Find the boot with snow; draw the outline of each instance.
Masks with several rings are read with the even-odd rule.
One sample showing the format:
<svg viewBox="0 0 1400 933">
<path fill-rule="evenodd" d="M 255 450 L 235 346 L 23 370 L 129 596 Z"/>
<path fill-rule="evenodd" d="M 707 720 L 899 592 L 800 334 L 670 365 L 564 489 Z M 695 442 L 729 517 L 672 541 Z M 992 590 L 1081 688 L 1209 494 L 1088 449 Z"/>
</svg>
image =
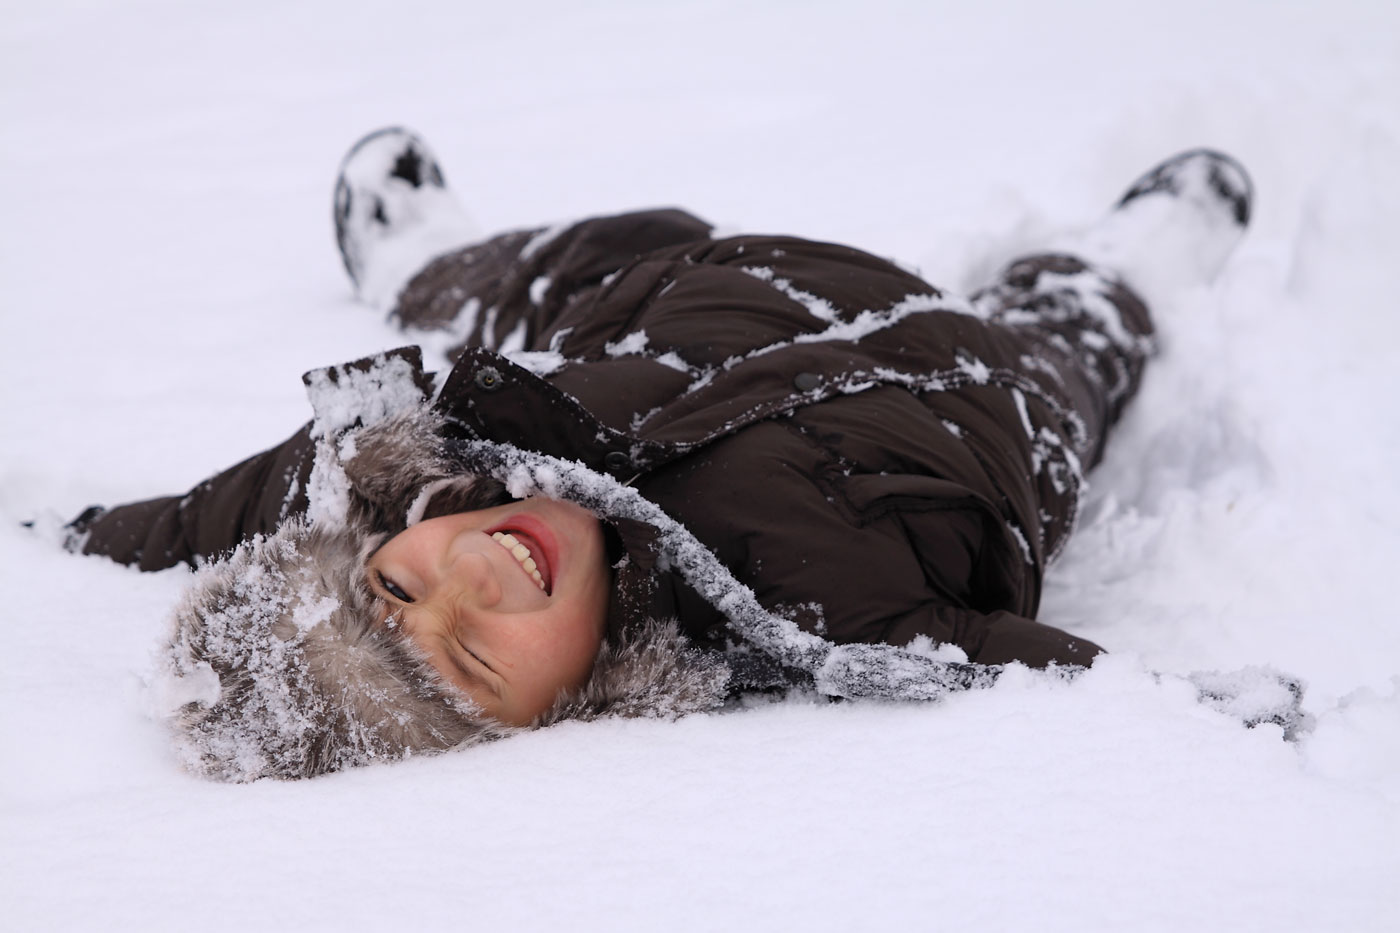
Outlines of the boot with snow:
<svg viewBox="0 0 1400 933">
<path fill-rule="evenodd" d="M 1248 174 L 1237 161 L 1221 152 L 1199 148 L 1170 157 L 1136 180 L 1106 218 L 1064 246 L 1094 264 L 1116 271 L 1153 306 L 1170 300 L 1178 291 L 1214 281 L 1243 235 L 1251 216 L 1253 188 Z"/>
<path fill-rule="evenodd" d="M 334 197 L 334 218 L 337 242 L 345 267 L 361 300 L 386 310 L 409 279 L 435 257 L 481 238 L 478 230 L 447 186 L 437 160 L 425 142 L 413 132 L 393 126 L 370 133 L 352 147 L 341 164 Z"/>
</svg>

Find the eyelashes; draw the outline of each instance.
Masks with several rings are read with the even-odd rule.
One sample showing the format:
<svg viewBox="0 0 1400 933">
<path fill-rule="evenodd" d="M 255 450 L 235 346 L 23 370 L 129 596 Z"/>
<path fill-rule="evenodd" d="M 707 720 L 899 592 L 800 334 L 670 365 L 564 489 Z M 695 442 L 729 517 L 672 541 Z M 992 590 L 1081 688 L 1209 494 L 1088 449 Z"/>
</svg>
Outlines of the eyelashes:
<svg viewBox="0 0 1400 933">
<path fill-rule="evenodd" d="M 412 604 L 416 601 L 391 579 L 385 576 L 380 572 L 376 570 L 373 575 L 381 589 L 397 601 L 407 604 Z"/>
</svg>

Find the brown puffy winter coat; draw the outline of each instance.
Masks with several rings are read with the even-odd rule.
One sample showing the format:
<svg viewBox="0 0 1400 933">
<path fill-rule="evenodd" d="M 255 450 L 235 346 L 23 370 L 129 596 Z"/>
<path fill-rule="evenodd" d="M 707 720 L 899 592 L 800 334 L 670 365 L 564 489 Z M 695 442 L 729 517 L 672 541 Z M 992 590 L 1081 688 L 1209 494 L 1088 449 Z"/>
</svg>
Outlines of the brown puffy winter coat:
<svg viewBox="0 0 1400 933">
<path fill-rule="evenodd" d="M 1023 259 L 970 301 L 950 296 L 887 261 L 847 247 L 772 235 L 711 239 L 707 225 L 677 210 L 594 219 L 567 228 L 506 235 L 433 261 L 404 290 L 394 316 L 408 329 L 448 328 L 466 347 L 439 392 L 436 405 L 458 423 L 460 433 L 572 460 L 624 480 L 691 530 L 770 609 L 835 643 L 906 644 L 919 635 L 958 645 L 977 662 L 1086 663 L 1100 649 L 1085 640 L 1034 622 L 1044 571 L 1074 525 L 1083 472 L 1099 458 L 1107 429 L 1135 389 L 1151 342 L 1146 308 L 1121 285 L 1062 255 Z M 79 523 L 85 550 L 150 570 L 221 553 L 303 509 L 313 450 L 305 428 L 289 441 L 201 484 L 188 494 L 114 508 Z M 724 640 L 726 619 L 718 608 L 657 565 L 650 614 L 675 614 L 702 644 Z M 626 535 L 627 547 L 645 565 L 644 536 Z"/>
</svg>

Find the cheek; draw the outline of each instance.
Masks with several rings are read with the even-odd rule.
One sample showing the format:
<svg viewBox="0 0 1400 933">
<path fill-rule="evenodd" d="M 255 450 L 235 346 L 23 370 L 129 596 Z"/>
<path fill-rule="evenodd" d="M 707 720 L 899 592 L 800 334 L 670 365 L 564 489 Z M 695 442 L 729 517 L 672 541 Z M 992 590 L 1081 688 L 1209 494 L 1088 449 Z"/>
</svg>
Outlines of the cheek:
<svg viewBox="0 0 1400 933">
<path fill-rule="evenodd" d="M 534 658 L 532 674 L 537 675 L 555 688 L 580 686 L 590 672 L 601 641 L 601 630 L 594 620 L 584 615 L 575 614 L 570 617 L 547 620 L 534 633 L 527 653 Z"/>
</svg>

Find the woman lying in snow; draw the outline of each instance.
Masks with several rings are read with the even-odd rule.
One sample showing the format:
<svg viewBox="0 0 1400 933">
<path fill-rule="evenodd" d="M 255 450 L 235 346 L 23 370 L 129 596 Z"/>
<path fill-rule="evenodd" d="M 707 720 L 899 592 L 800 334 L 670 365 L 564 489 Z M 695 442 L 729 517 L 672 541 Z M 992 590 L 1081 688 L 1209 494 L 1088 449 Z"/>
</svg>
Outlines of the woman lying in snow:
<svg viewBox="0 0 1400 933">
<path fill-rule="evenodd" d="M 476 241 L 425 144 L 394 128 L 367 136 L 346 156 L 334 203 L 339 246 L 358 293 L 405 328 L 446 330 L 463 349 L 436 382 L 413 347 L 306 375 L 316 419 L 290 439 L 177 496 L 87 512 L 73 525 L 72 547 L 151 570 L 210 559 L 178 611 L 169 657 L 183 755 L 195 770 L 229 780 L 308 776 L 363 762 L 441 750 L 571 718 L 678 715 L 713 708 L 738 691 L 804 684 L 833 697 L 927 698 L 991 682 L 1004 664 L 1086 666 L 1101 649 L 1083 638 L 1034 622 L 1044 573 L 1073 529 L 1085 470 L 1099 461 L 1110 429 L 1135 391 L 1154 342 L 1144 293 L 1209 280 L 1230 253 L 1249 221 L 1251 184 L 1239 164 L 1213 151 L 1188 151 L 1138 180 L 1102 223 L 1064 250 L 1023 257 L 971 298 L 952 296 L 889 262 L 848 247 L 779 236 L 711 237 L 711 226 L 677 209 L 642 212 Z"/>
</svg>

